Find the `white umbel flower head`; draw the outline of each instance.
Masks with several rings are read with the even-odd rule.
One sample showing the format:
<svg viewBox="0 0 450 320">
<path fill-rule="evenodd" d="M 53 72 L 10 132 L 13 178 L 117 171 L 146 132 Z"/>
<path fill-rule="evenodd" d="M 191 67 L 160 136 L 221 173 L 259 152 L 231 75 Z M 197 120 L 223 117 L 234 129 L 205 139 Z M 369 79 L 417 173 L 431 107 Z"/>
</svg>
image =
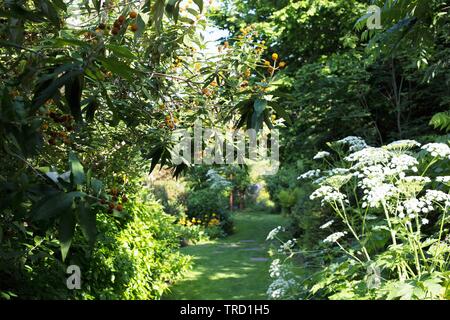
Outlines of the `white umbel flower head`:
<svg viewBox="0 0 450 320">
<path fill-rule="evenodd" d="M 299 180 L 303 179 L 307 179 L 316 178 L 320 176 L 321 170 L 319 169 L 315 169 L 317 170 L 311 170 L 304 173 L 297 178 Z"/>
<path fill-rule="evenodd" d="M 349 136 L 347 137 L 337 141 L 338 144 L 345 144 L 349 146 L 349 151 L 352 152 L 358 151 L 368 147 L 367 143 L 361 137 L 353 136 Z"/>
<path fill-rule="evenodd" d="M 320 225 L 320 229 L 325 229 L 331 226 L 334 222 L 334 220 L 331 220 L 327 222 L 321 226 Z"/>
<path fill-rule="evenodd" d="M 340 201 L 348 202 L 347 201 L 349 200 L 346 200 L 346 196 L 334 188 L 333 187 L 324 185 L 317 189 L 311 194 L 310 199 L 313 200 L 318 199 L 322 199 L 322 205 L 326 205 L 324 204 L 329 203 Z"/>
<path fill-rule="evenodd" d="M 345 232 L 337 232 L 330 235 L 325 239 L 322 241 L 325 243 L 334 243 L 336 242 L 347 234 L 347 232 L 343 231 Z"/>
<path fill-rule="evenodd" d="M 442 183 L 446 184 L 450 183 L 450 176 L 438 176 L 437 178 L 436 176 L 436 181 Z"/>
<path fill-rule="evenodd" d="M 313 158 L 315 160 L 323 159 L 324 158 L 330 156 L 330 153 L 326 151 L 321 151 L 317 153 Z"/>
<path fill-rule="evenodd" d="M 420 147 L 421 145 L 420 143 L 414 140 L 397 140 L 399 141 L 395 141 L 385 146 L 384 148 L 388 150 L 398 150 L 400 151 L 412 149 L 416 147 Z"/>
<path fill-rule="evenodd" d="M 450 148 L 447 144 L 441 143 L 431 143 L 423 146 L 422 149 L 425 150 L 430 153 L 433 157 L 438 157 L 443 158 L 450 157 Z"/>
<path fill-rule="evenodd" d="M 279 226 L 269 232 L 268 236 L 267 236 L 266 240 L 273 240 L 278 234 L 279 233 L 285 230 L 284 229 L 282 226 Z"/>
</svg>

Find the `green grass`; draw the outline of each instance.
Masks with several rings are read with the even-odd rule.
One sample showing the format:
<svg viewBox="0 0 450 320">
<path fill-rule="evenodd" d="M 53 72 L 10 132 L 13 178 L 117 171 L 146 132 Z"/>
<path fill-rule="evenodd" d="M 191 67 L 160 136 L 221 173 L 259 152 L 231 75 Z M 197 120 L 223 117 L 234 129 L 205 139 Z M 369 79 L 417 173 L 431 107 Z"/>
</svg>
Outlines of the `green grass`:
<svg viewBox="0 0 450 320">
<path fill-rule="evenodd" d="M 224 239 L 201 243 L 181 249 L 183 253 L 193 257 L 193 269 L 187 273 L 184 279 L 174 285 L 169 294 L 165 295 L 163 299 L 170 300 L 182 300 L 186 299 L 201 300 L 214 300 L 227 299 L 231 300 L 246 299 L 250 300 L 257 299 L 266 299 L 266 291 L 270 282 L 268 271 L 271 261 L 256 261 L 251 258 L 268 258 L 268 244 L 265 240 L 269 231 L 279 225 L 285 225 L 286 221 L 282 216 L 260 212 L 239 212 L 234 215 L 236 230 L 234 234 Z M 253 240 L 250 243 L 244 240 Z"/>
</svg>

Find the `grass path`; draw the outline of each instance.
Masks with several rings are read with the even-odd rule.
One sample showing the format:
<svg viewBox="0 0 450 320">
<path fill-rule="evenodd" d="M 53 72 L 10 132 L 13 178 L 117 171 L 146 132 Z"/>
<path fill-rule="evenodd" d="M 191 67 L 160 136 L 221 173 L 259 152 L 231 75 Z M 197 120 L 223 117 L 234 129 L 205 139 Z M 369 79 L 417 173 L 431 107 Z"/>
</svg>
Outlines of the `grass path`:
<svg viewBox="0 0 450 320">
<path fill-rule="evenodd" d="M 182 299 L 204 300 L 209 299 L 213 300 L 226 299 L 266 299 L 266 291 L 270 281 L 268 274 L 270 262 L 268 255 L 268 244 L 265 240 L 268 232 L 277 226 L 286 224 L 285 219 L 279 215 L 269 214 L 262 212 L 239 212 L 234 215 L 236 230 L 234 234 L 224 239 L 196 244 L 182 249 L 182 252 L 193 257 L 194 266 L 186 275 L 184 279 L 175 284 L 172 288 L 172 292 L 166 295 L 163 299 L 184 300 Z"/>
</svg>

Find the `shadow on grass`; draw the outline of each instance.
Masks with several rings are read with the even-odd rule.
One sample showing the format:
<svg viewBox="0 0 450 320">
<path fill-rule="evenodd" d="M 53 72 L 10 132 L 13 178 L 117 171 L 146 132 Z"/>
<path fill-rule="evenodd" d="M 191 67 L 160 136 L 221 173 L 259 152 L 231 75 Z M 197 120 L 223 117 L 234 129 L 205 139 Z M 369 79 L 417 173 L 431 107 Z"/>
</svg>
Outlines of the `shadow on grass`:
<svg viewBox="0 0 450 320">
<path fill-rule="evenodd" d="M 267 298 L 266 291 L 270 283 L 268 272 L 270 264 L 268 257 L 268 244 L 265 240 L 268 232 L 280 224 L 285 224 L 285 219 L 280 216 L 262 213 L 240 213 L 235 215 L 236 233 L 230 237 L 212 242 L 204 243 L 189 247 L 183 248 L 182 252 L 192 257 L 194 266 L 192 270 L 186 274 L 185 278 L 172 287 L 172 291 L 162 298 L 166 300 L 182 300 L 186 299 L 199 300 L 218 300 L 222 299 L 237 300 L 246 299 L 250 300 Z"/>
</svg>

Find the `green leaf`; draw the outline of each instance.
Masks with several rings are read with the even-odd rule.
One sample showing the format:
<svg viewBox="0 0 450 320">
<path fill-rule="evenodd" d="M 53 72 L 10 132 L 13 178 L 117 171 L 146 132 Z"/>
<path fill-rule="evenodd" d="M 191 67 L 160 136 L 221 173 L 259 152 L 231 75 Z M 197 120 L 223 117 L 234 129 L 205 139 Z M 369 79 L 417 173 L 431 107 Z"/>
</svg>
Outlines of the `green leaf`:
<svg viewBox="0 0 450 320">
<path fill-rule="evenodd" d="M 41 81 L 37 87 L 33 99 L 33 109 L 36 110 L 41 106 L 48 100 L 52 98 L 57 94 L 59 89 L 66 84 L 72 81 L 74 77 L 80 76 L 83 72 L 80 68 L 79 70 L 75 70 L 66 72 L 62 75 L 58 77 L 53 79 L 49 79 Z M 67 65 L 67 68 L 73 68 L 73 65 Z"/>
<path fill-rule="evenodd" d="M 81 105 L 81 98 L 83 89 L 84 81 L 84 75 L 78 74 L 65 84 L 65 97 L 70 109 L 72 114 L 77 122 L 82 122 Z"/>
<path fill-rule="evenodd" d="M 97 179 L 93 178 L 91 181 L 91 187 L 97 197 L 99 195 L 103 188 L 103 182 Z"/>
<path fill-rule="evenodd" d="M 69 210 L 60 217 L 59 226 L 59 238 L 61 250 L 62 258 L 63 262 L 65 260 L 68 252 L 71 245 L 75 229 L 76 223 L 75 215 L 72 210 Z"/>
<path fill-rule="evenodd" d="M 71 175 L 72 181 L 75 185 L 82 185 L 85 181 L 85 175 L 83 167 L 78 158 L 73 152 L 70 152 L 69 157 L 69 166 L 71 171 Z"/>
<path fill-rule="evenodd" d="M 105 47 L 116 55 L 123 58 L 130 59 L 134 59 L 136 58 L 134 54 L 126 47 L 112 44 L 110 44 Z"/>
<path fill-rule="evenodd" d="M 198 8 L 199 6 L 200 14 L 203 10 L 203 0 L 194 0 L 194 3 L 197 4 Z"/>
<path fill-rule="evenodd" d="M 60 18 L 57 10 L 50 1 L 46 0 L 39 0 L 38 5 L 39 8 L 52 24 L 59 28 L 60 26 Z"/>
<path fill-rule="evenodd" d="M 80 227 L 84 236 L 91 246 L 95 243 L 96 238 L 97 234 L 96 221 L 96 215 L 95 211 L 91 210 L 90 206 L 86 203 L 82 203 L 78 208 L 78 212 Z"/>
<path fill-rule="evenodd" d="M 114 74 L 119 76 L 131 82 L 133 79 L 134 74 L 138 71 L 133 69 L 128 65 L 111 57 L 102 57 L 104 58 L 99 58 L 99 60 L 103 66 L 105 68 L 109 71 L 110 71 Z"/>
<path fill-rule="evenodd" d="M 74 199 L 78 197 L 83 197 L 85 194 L 81 192 L 71 192 L 67 193 L 61 192 L 60 193 L 50 196 L 43 200 L 43 203 L 36 209 L 32 215 L 34 220 L 43 220 L 52 218 L 58 216 L 71 209 L 72 204 Z"/>
<path fill-rule="evenodd" d="M 162 155 L 164 151 L 163 147 L 160 147 L 152 151 L 151 156 L 152 161 L 151 162 L 150 173 L 153 172 L 154 169 L 158 163 L 161 158 Z"/>
<path fill-rule="evenodd" d="M 255 99 L 253 107 L 254 107 L 254 110 L 251 121 L 251 128 L 253 128 L 257 130 L 258 131 L 261 127 L 261 126 L 263 119 L 263 113 L 265 110 L 267 106 L 267 101 L 264 99 L 256 98 L 258 99 Z"/>
<path fill-rule="evenodd" d="M 100 14 L 101 6 L 101 1 L 99 0 L 92 0 L 94 7 L 98 14 L 99 12 Z"/>
<path fill-rule="evenodd" d="M 258 117 L 261 116 L 265 109 L 267 105 L 267 101 L 264 99 L 259 99 L 259 98 L 255 100 L 254 105 L 254 109 L 255 113 Z"/>
<path fill-rule="evenodd" d="M 165 0 L 156 0 L 152 8 L 152 20 L 155 26 L 157 33 L 160 33 L 162 29 L 162 20 L 164 15 L 165 9 Z"/>
</svg>

